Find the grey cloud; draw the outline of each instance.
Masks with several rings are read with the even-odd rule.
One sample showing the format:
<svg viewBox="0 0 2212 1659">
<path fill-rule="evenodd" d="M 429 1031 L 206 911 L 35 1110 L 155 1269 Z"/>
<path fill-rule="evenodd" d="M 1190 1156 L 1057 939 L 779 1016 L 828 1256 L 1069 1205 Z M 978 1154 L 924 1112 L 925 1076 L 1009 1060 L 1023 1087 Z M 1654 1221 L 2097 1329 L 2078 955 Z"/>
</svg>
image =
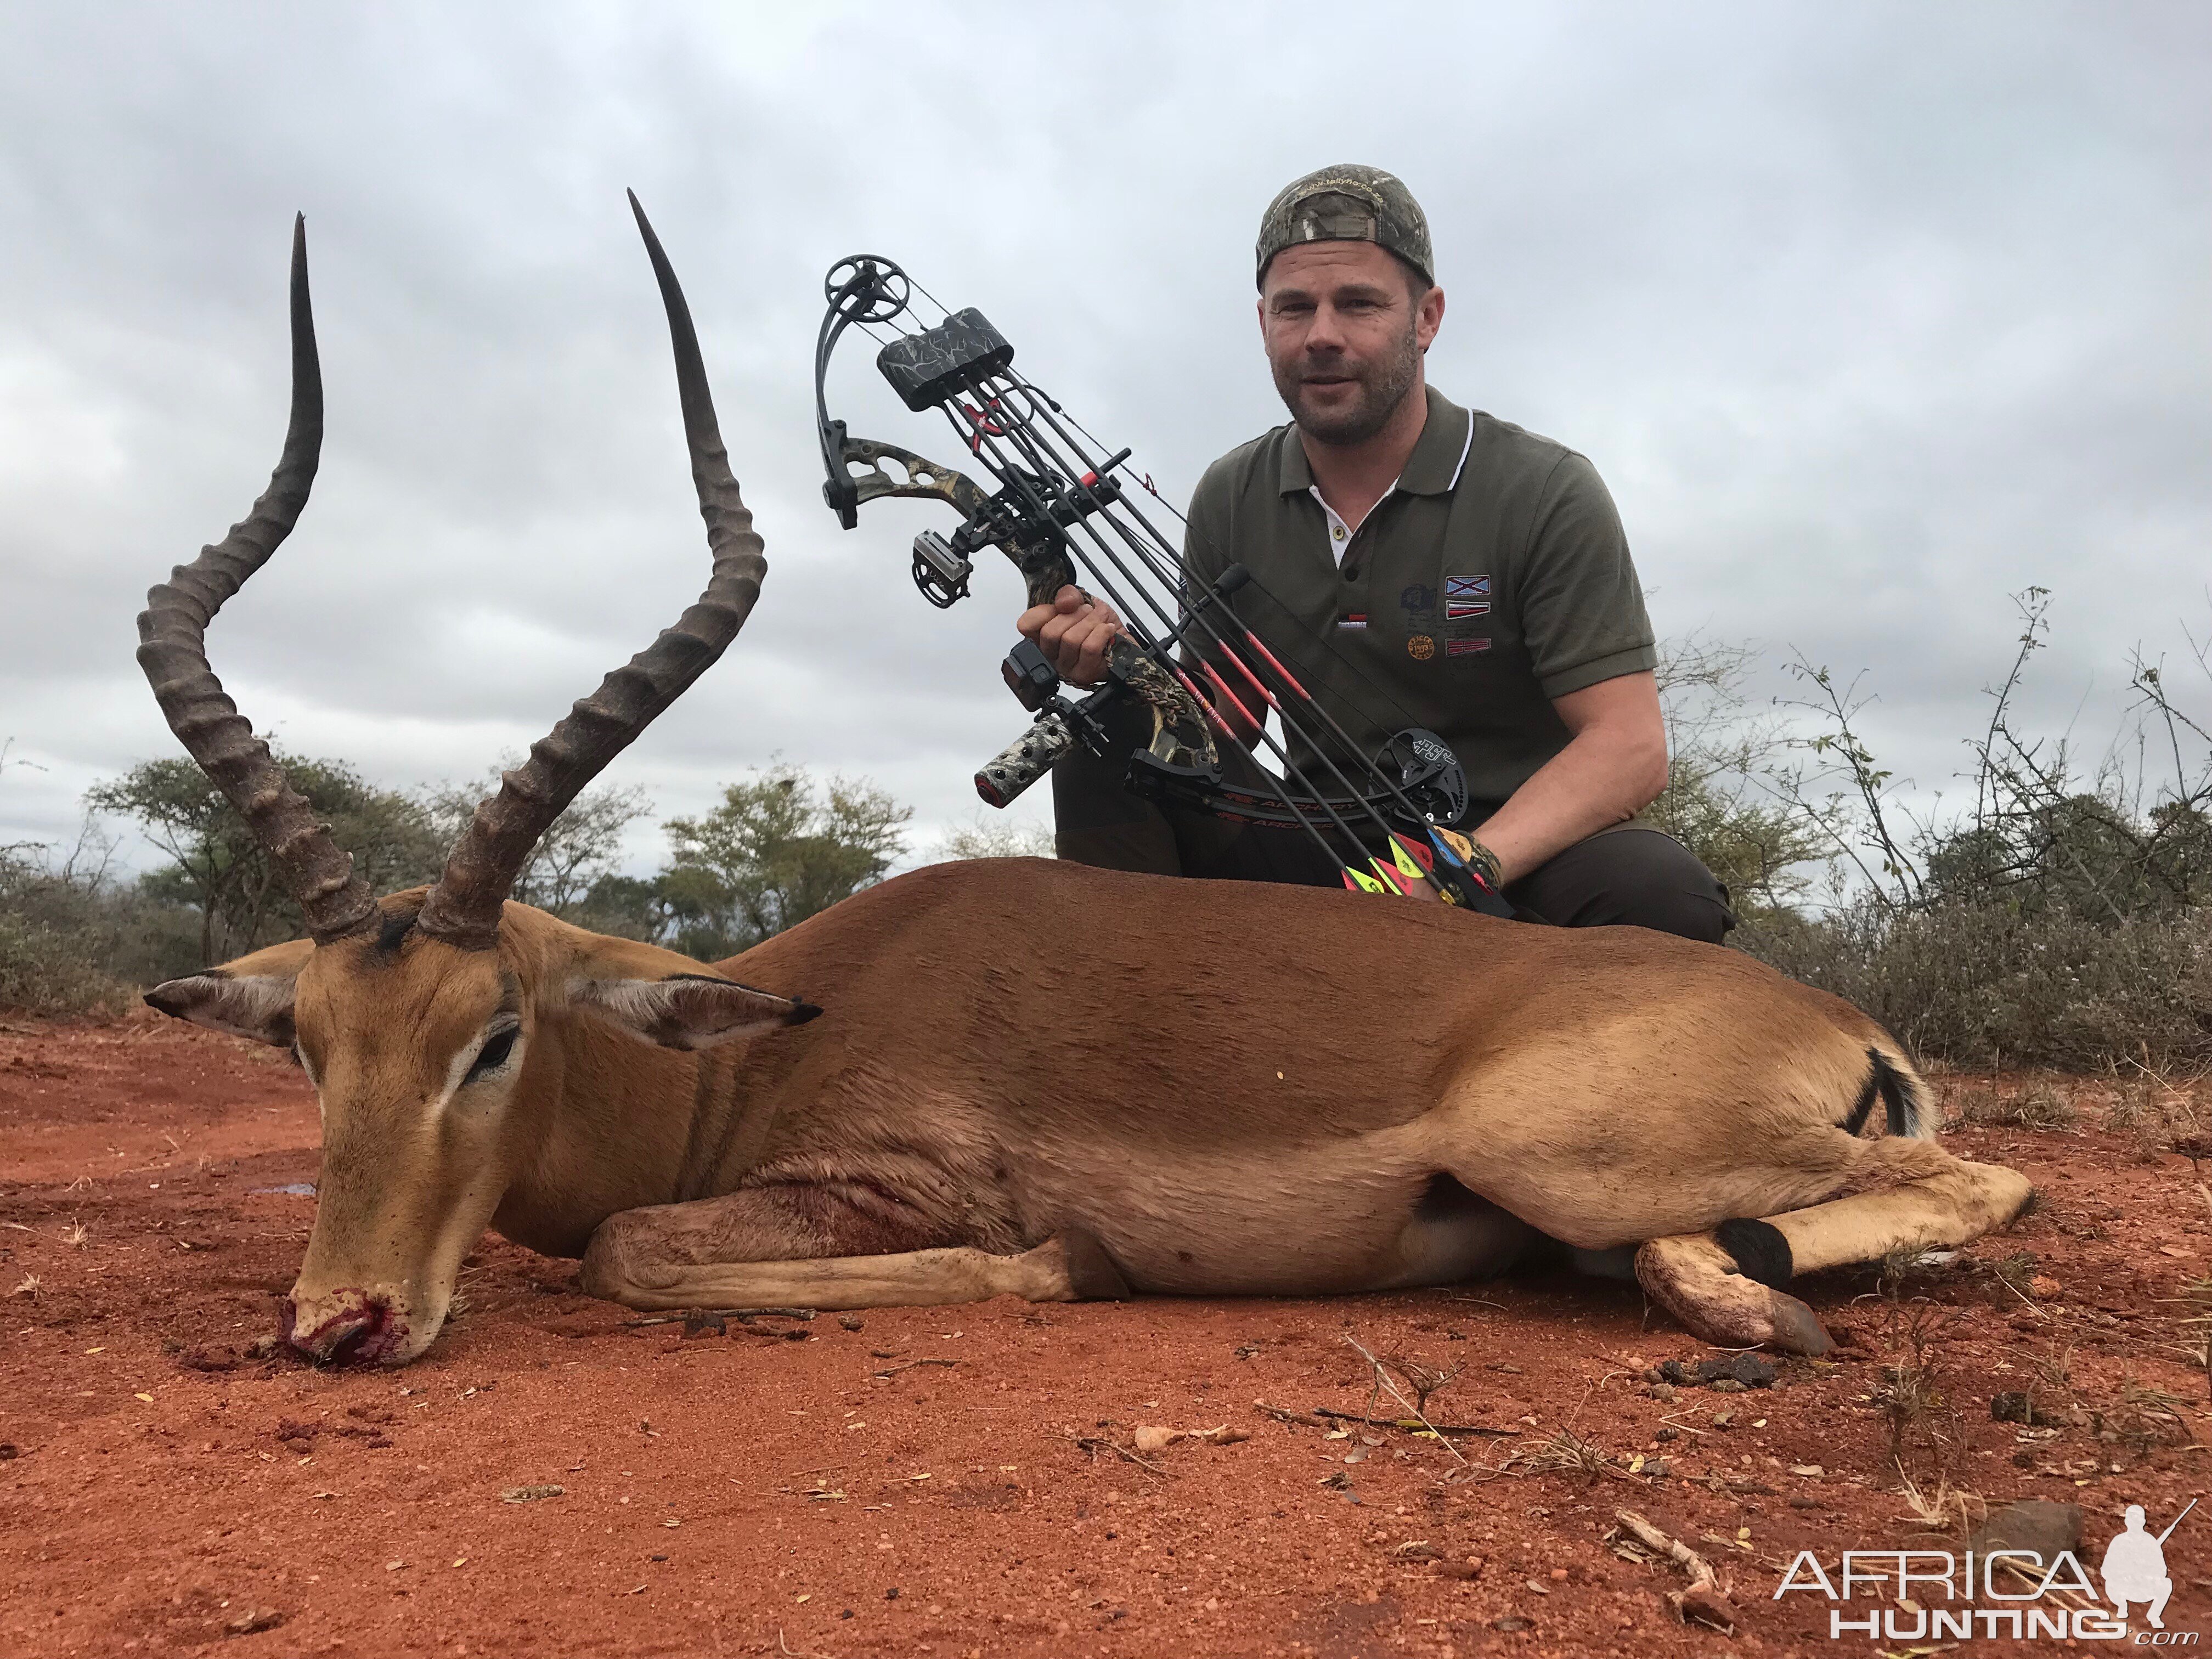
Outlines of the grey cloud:
<svg viewBox="0 0 2212 1659">
<path fill-rule="evenodd" d="M 323 477 L 299 534 L 216 626 L 213 654 L 244 707 L 301 750 L 340 752 L 389 781 L 464 775 L 523 744 L 672 616 L 704 578 L 657 302 L 620 195 L 636 186 L 687 283 L 738 471 L 770 547 L 764 600 L 731 655 L 617 766 L 677 811 L 770 755 L 876 777 L 939 826 L 971 815 L 967 775 L 1021 723 L 993 672 L 1020 597 L 1011 571 L 981 572 L 978 601 L 939 617 L 907 588 L 903 545 L 928 509 L 884 513 L 845 535 L 819 505 L 808 370 L 823 267 L 857 246 L 896 256 L 950 305 L 978 304 L 1018 343 L 1023 365 L 1179 496 L 1212 457 L 1279 419 L 1254 340 L 1249 248 L 1258 208 L 1285 177 L 1346 155 L 1395 167 L 1428 205 L 1451 308 L 1431 374 L 1451 394 L 1583 448 L 1620 497 L 1662 630 L 1702 628 L 1869 673 L 1875 740 L 1904 774 L 1941 786 L 2014 629 L 2004 594 L 2035 580 L 2054 588 L 2060 625 L 2033 706 L 2050 722 L 2109 718 L 2127 647 L 2208 618 L 2203 549 L 2211 519 L 2206 76 L 2212 28 L 2197 6 L 1521 8 L 726 8 L 12 9 L 0 22 L 0 733 L 50 769 L 0 779 L 0 839 L 67 834 L 84 783 L 173 745 L 131 663 L 131 617 L 145 586 L 244 511 L 272 463 L 283 419 L 283 267 L 290 213 L 307 211 L 331 411 Z M 929 451 L 943 433 L 903 413 L 856 356 L 836 384 L 857 427 Z"/>
</svg>

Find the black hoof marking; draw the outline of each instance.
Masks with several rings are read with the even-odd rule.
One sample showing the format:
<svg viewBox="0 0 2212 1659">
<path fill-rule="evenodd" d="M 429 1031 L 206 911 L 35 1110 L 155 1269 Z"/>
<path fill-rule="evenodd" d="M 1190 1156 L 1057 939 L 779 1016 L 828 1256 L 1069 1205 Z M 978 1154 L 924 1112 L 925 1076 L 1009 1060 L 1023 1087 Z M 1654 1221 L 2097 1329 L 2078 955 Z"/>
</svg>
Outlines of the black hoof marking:
<svg viewBox="0 0 2212 1659">
<path fill-rule="evenodd" d="M 1756 1218 L 1735 1218 L 1722 1222 L 1715 1231 L 1716 1240 L 1735 1261 L 1737 1271 L 1743 1276 L 1775 1290 L 1787 1286 L 1794 1274 L 1794 1257 L 1786 1237 L 1770 1223 Z"/>
<path fill-rule="evenodd" d="M 1080 1300 L 1130 1300 L 1134 1294 L 1119 1268 L 1100 1243 L 1087 1231 L 1067 1228 L 1060 1234 L 1072 1289 Z"/>
</svg>

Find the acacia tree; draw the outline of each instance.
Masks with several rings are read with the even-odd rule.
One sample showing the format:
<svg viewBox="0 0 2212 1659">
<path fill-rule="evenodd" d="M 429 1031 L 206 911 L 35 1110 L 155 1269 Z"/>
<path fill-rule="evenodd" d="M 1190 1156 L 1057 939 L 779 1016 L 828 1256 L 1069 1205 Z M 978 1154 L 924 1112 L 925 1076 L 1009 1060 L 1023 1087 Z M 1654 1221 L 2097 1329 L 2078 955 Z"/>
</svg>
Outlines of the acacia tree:
<svg viewBox="0 0 2212 1659">
<path fill-rule="evenodd" d="M 672 817 L 665 826 L 674 853 L 659 883 L 659 895 L 673 914 L 678 947 L 709 958 L 732 954 L 811 916 L 880 879 L 903 849 L 903 827 L 913 811 L 865 781 L 835 776 L 820 787 L 801 769 L 780 764 L 747 781 L 726 786 L 720 805 L 696 817 Z"/>
<path fill-rule="evenodd" d="M 88 808 L 132 818 L 169 862 L 145 881 L 150 896 L 191 906 L 199 913 L 201 962 L 213 963 L 305 931 L 297 906 L 276 882 L 274 867 L 240 815 L 193 760 L 179 757 L 145 761 L 87 793 Z M 444 848 L 424 807 L 406 794 L 371 786 L 343 763 L 279 756 L 286 776 L 325 822 L 373 891 L 386 891 L 428 880 L 436 873 Z"/>
</svg>

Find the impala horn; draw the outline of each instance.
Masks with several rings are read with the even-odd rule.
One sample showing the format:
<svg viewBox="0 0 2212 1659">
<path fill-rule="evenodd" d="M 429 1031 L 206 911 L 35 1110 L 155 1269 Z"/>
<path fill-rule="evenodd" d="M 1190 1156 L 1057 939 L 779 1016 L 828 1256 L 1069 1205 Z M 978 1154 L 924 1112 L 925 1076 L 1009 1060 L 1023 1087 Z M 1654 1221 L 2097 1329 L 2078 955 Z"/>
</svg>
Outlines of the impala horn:
<svg viewBox="0 0 2212 1659">
<path fill-rule="evenodd" d="M 299 903 L 313 939 L 324 944 L 372 926 L 377 914 L 374 899 L 308 801 L 291 787 L 270 750 L 224 690 L 204 652 L 208 623 L 288 537 L 306 503 L 318 465 L 323 425 L 322 392 L 310 301 L 303 216 L 295 220 L 289 284 L 293 382 L 289 420 L 281 456 L 270 483 L 246 519 L 151 591 L 138 623 L 141 642 L 137 655 L 173 733 L 243 817 L 255 841 L 269 853 L 282 886 Z"/>
<path fill-rule="evenodd" d="M 712 555 L 713 574 L 702 597 L 650 645 L 615 672 L 532 748 L 525 764 L 504 774 L 499 791 L 483 801 L 456 844 L 418 916 L 417 931 L 465 950 L 494 947 L 503 903 L 537 840 L 584 787 L 720 656 L 739 631 L 756 601 L 766 566 L 762 545 L 726 460 L 689 307 L 660 245 L 633 191 L 629 197 L 660 288 L 669 325 L 693 476 Z"/>
</svg>

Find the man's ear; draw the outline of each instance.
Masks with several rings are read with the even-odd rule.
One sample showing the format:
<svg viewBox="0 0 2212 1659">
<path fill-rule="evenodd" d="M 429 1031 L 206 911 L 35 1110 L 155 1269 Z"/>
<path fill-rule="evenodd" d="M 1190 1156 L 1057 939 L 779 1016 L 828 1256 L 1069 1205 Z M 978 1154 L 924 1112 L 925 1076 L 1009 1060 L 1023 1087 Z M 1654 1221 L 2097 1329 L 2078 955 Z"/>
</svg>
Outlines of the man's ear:
<svg viewBox="0 0 2212 1659">
<path fill-rule="evenodd" d="M 312 939 L 301 939 L 264 949 L 222 966 L 158 985 L 144 994 L 146 1003 L 165 1013 L 210 1029 L 289 1050 L 295 1044 L 294 995 L 297 975 L 316 946 Z"/>
<path fill-rule="evenodd" d="M 812 1019 L 823 1012 L 819 1007 L 710 975 L 680 973 L 659 978 L 572 977 L 568 988 L 570 1006 L 602 1015 L 645 1040 L 674 1049 L 697 1050 Z"/>
</svg>

